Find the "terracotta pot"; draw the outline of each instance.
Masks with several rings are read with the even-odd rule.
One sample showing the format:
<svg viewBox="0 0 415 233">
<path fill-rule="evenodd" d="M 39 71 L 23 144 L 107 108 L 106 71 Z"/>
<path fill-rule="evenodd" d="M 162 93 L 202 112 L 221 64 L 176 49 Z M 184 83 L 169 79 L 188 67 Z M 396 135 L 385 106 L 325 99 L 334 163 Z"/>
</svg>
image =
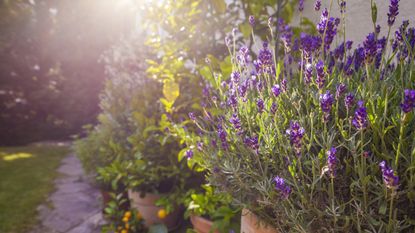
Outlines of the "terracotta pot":
<svg viewBox="0 0 415 233">
<path fill-rule="evenodd" d="M 219 233 L 219 231 L 217 230 L 211 231 L 213 223 L 213 222 L 205 218 L 193 215 L 190 218 L 192 224 L 194 229 L 197 233 Z"/>
<path fill-rule="evenodd" d="M 273 228 L 262 221 L 260 221 L 258 217 L 253 213 L 247 209 L 243 209 L 242 211 L 241 220 L 241 233 L 278 233 L 278 231 L 274 229 Z"/>
<path fill-rule="evenodd" d="M 179 221 L 182 215 L 182 211 L 177 207 L 173 212 L 168 214 L 163 220 L 158 217 L 158 211 L 162 209 L 162 208 L 155 205 L 155 202 L 163 196 L 156 194 L 151 194 L 147 193 L 144 197 L 140 197 L 140 193 L 129 190 L 128 193 L 130 200 L 130 204 L 131 208 L 134 208 L 138 210 L 142 216 L 145 222 L 145 225 L 148 227 L 152 225 L 161 223 L 166 225 L 169 230 L 172 230 L 178 227 L 180 223 Z"/>
</svg>

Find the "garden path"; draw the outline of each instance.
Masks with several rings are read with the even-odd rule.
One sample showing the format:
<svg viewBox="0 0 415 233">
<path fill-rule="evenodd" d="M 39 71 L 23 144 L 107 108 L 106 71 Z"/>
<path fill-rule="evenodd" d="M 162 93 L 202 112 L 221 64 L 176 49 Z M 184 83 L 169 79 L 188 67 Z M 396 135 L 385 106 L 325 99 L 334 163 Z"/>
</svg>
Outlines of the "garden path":
<svg viewBox="0 0 415 233">
<path fill-rule="evenodd" d="M 62 174 L 55 181 L 55 191 L 48 198 L 47 202 L 39 206 L 38 210 L 40 222 L 38 226 L 31 233 L 96 233 L 100 232 L 100 227 L 104 222 L 102 217 L 99 191 L 90 184 L 84 173 L 80 161 L 72 152 L 62 160 L 61 165 L 57 171 Z"/>
</svg>

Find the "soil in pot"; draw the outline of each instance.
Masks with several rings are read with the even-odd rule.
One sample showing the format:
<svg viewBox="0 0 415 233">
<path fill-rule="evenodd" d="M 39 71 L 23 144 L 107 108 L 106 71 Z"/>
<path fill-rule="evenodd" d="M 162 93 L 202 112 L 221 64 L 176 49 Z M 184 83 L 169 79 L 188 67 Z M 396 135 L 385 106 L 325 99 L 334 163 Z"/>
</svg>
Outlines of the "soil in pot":
<svg viewBox="0 0 415 233">
<path fill-rule="evenodd" d="M 278 233 L 278 231 L 273 228 L 262 221 L 260 221 L 258 217 L 253 213 L 247 209 L 243 209 L 242 211 L 241 220 L 241 233 Z"/>
<path fill-rule="evenodd" d="M 219 233 L 219 231 L 217 230 L 211 231 L 213 224 L 213 222 L 203 217 L 192 215 L 190 218 L 192 224 L 194 229 L 197 233 L 211 233 L 209 232 L 215 233 Z"/>
<path fill-rule="evenodd" d="M 139 192 L 136 192 L 129 190 L 128 193 L 130 199 L 130 203 L 131 207 L 137 209 L 140 213 L 145 221 L 145 225 L 148 227 L 152 225 L 161 223 L 166 225 L 169 231 L 174 229 L 179 226 L 183 211 L 179 208 L 176 208 L 173 212 L 168 214 L 165 218 L 161 219 L 158 217 L 158 213 L 162 208 L 155 205 L 156 201 L 161 198 L 161 195 L 148 193 L 143 197 L 141 197 Z"/>
</svg>

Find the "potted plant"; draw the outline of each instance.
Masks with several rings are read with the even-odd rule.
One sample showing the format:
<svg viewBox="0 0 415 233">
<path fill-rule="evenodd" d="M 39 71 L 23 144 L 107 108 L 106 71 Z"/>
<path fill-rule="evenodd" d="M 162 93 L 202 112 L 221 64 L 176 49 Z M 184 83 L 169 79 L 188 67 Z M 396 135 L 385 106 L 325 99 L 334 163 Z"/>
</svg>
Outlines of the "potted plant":
<svg viewBox="0 0 415 233">
<path fill-rule="evenodd" d="M 222 232 L 229 232 L 237 228 L 235 219 L 239 214 L 240 210 L 232 206 L 232 197 L 225 193 L 221 193 L 215 192 L 213 186 L 207 185 L 202 185 L 203 191 L 201 192 L 194 190 L 189 191 L 185 203 L 187 209 L 185 213 L 185 217 L 189 217 L 195 231 L 199 233 Z"/>
<path fill-rule="evenodd" d="M 415 29 L 408 26 L 409 22 L 405 20 L 392 37 L 381 37 L 380 28 L 375 26 L 357 49 L 352 49 L 352 42 L 346 40 L 347 36 L 337 38 L 341 44 L 334 46 L 337 31 L 344 30 L 345 3 L 340 5 L 342 19 L 331 17 L 327 9 L 321 9 L 321 18 L 315 34 L 299 33 L 281 20 L 277 24 L 269 20 L 269 29 L 273 36 L 278 31 L 278 38 L 263 43 L 257 55 L 249 51 L 248 47 L 229 40 L 228 44 L 231 57 L 221 64 L 211 60 L 208 67 L 212 70 L 204 75 L 208 83 L 210 96 L 202 115 L 189 115 L 203 133 L 193 137 L 193 143 L 188 143 L 190 149 L 200 146 L 202 150 L 195 150 L 192 158 L 209 171 L 209 180 L 216 188 L 229 193 L 237 203 L 246 208 L 275 231 L 284 232 L 357 232 L 370 231 L 385 232 L 414 231 L 415 190 L 414 185 L 415 172 L 413 168 L 415 137 L 415 115 L 415 80 L 413 65 L 415 38 Z M 390 31 L 398 12 L 398 1 L 391 1 L 388 15 Z M 372 3 L 373 24 L 376 25 L 376 5 Z M 233 69 L 230 76 L 224 76 L 229 66 Z M 275 53 L 275 44 L 279 44 L 278 57 Z M 251 17 L 250 22 L 254 27 L 256 21 Z M 251 232 L 244 228 L 241 232 Z"/>
</svg>

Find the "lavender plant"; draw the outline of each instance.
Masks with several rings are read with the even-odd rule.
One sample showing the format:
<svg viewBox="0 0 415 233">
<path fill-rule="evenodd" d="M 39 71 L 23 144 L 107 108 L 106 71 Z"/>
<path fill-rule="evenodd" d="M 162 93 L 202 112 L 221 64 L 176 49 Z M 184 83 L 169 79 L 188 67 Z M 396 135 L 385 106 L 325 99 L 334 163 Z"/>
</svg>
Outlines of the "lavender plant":
<svg viewBox="0 0 415 233">
<path fill-rule="evenodd" d="M 415 228 L 415 82 L 413 65 L 414 61 L 415 29 L 410 27 L 406 20 L 393 36 L 381 37 L 380 27 L 375 26 L 363 42 L 352 49 L 352 42 L 338 36 L 338 31 L 343 30 L 346 7 L 345 1 L 340 1 L 342 19 L 331 17 L 329 9 L 322 9 L 320 22 L 316 25 L 317 35 L 303 33 L 295 34 L 293 28 L 277 19 L 278 39 L 271 19 L 269 29 L 273 40 L 263 43 L 256 56 L 237 41 L 228 41 L 232 71 L 231 77 L 224 76 L 226 67 L 221 64 L 208 63 L 212 73 L 205 76 L 207 89 L 204 99 L 204 115 L 189 114 L 192 121 L 201 131 L 186 139 L 188 160 L 208 170 L 210 182 L 218 188 L 231 194 L 236 202 L 256 213 L 263 219 L 282 232 L 413 232 Z M 388 32 L 398 14 L 398 0 L 391 0 L 388 16 Z M 250 16 L 249 23 L 254 26 L 256 20 Z M 317 1 L 315 9 L 320 10 L 321 3 Z M 278 56 L 276 60 L 275 47 L 278 43 Z M 341 41 L 337 47 L 332 41 Z"/>
</svg>

